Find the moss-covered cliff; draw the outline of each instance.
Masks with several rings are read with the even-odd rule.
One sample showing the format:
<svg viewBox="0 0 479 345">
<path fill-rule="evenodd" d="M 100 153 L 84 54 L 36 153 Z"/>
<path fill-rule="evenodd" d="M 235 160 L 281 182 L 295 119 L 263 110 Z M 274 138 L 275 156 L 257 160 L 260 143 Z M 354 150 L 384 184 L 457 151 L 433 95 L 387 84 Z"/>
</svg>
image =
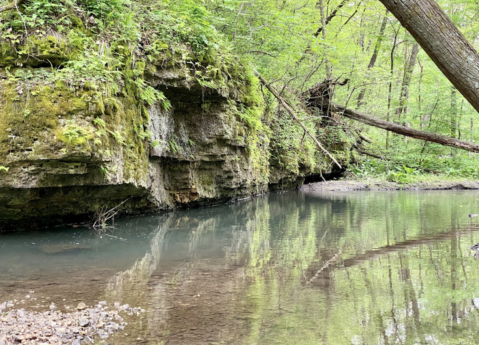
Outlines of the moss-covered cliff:
<svg viewBox="0 0 479 345">
<path fill-rule="evenodd" d="M 313 146 L 283 113 L 272 115 L 265 103 L 258 81 L 248 66 L 244 67 L 228 50 L 217 34 L 201 21 L 201 6 L 188 17 L 163 4 L 154 10 L 142 2 L 108 1 L 98 8 L 100 2 L 80 1 L 53 1 L 49 7 L 39 0 L 31 0 L 16 10 L 5 11 L 1 16 L 0 57 L 0 229 L 62 222 L 90 216 L 102 207 L 122 204 L 124 213 L 147 212 L 177 207 L 211 204 L 266 192 L 270 188 L 292 188 L 300 185 L 306 175 L 330 172 L 331 164 Z M 330 146 L 346 152 L 347 141 L 331 137 Z"/>
</svg>

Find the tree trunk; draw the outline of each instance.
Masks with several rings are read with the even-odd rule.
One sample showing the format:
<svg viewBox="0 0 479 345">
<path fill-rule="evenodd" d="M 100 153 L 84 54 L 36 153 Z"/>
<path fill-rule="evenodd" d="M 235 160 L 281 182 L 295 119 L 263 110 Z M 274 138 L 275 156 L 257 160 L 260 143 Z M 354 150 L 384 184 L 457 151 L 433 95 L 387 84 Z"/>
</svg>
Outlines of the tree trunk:
<svg viewBox="0 0 479 345">
<path fill-rule="evenodd" d="M 420 60 L 419 59 L 417 60 L 420 67 L 420 73 L 418 85 L 418 103 L 420 120 L 422 120 L 421 114 L 422 108 L 422 98 L 421 94 L 422 90 L 422 82 L 424 74 L 424 70 L 423 65 L 422 65 Z"/>
<path fill-rule="evenodd" d="M 473 152 L 479 152 L 479 145 L 472 143 L 455 139 L 445 136 L 419 130 L 378 119 L 359 112 L 334 103 L 330 103 L 330 110 L 341 114 L 349 118 L 366 124 L 372 126 L 384 129 L 405 136 L 437 143 L 446 146 L 454 147 Z"/>
<path fill-rule="evenodd" d="M 374 50 L 367 68 L 368 73 L 367 71 L 366 77 L 369 73 L 369 70 L 373 68 L 374 67 L 377 60 L 378 55 L 381 44 L 384 34 L 387 23 L 387 17 L 388 11 L 386 11 L 386 12 L 381 25 L 379 35 L 375 45 Z M 358 96 L 357 101 L 357 109 L 359 109 L 363 102 L 364 96 L 365 98 L 366 88 L 363 88 Z"/>
<path fill-rule="evenodd" d="M 414 44 L 412 50 L 411 54 L 405 68 L 399 101 L 399 105 L 396 109 L 396 114 L 400 120 L 402 113 L 407 114 L 407 103 L 409 99 L 409 87 L 411 82 L 412 74 L 416 63 L 418 52 L 419 54 L 419 48 L 418 44 Z"/>
<path fill-rule="evenodd" d="M 380 0 L 387 8 L 411 34 L 449 80 L 477 111 L 479 111 L 479 55 L 434 0 Z"/>
<path fill-rule="evenodd" d="M 456 89 L 453 87 L 451 87 L 451 100 L 450 121 L 450 130 L 452 139 L 457 137 L 457 125 L 458 121 L 457 116 L 458 116 L 457 107 L 457 100 Z"/>
<path fill-rule="evenodd" d="M 322 26 L 315 32 L 314 37 L 318 37 L 325 27 L 337 14 L 340 9 L 349 1 L 347 0 L 343 0 L 331 13 L 321 24 Z"/>
<path fill-rule="evenodd" d="M 399 32 L 399 28 L 395 33 L 393 44 L 393 46 L 390 53 L 390 78 L 388 88 L 388 93 L 387 114 L 387 121 L 390 121 L 391 108 L 392 96 L 392 86 L 394 71 L 394 53 L 397 46 L 397 39 Z M 386 150 L 389 150 L 390 144 L 390 139 L 389 132 L 387 132 L 386 139 Z"/>
<path fill-rule="evenodd" d="M 326 19 L 325 14 L 324 1 L 323 0 L 319 0 L 317 4 L 319 7 L 320 12 L 322 29 L 321 32 L 323 40 L 323 42 L 326 42 L 327 35 L 326 32 Z M 332 68 L 331 64 L 329 60 L 329 54 L 327 49 L 324 49 L 324 54 L 325 66 L 327 78 L 331 78 L 332 72 Z M 320 32 L 318 30 L 317 34 L 319 35 Z M 315 37 L 319 37 L 316 35 L 315 33 Z"/>
</svg>

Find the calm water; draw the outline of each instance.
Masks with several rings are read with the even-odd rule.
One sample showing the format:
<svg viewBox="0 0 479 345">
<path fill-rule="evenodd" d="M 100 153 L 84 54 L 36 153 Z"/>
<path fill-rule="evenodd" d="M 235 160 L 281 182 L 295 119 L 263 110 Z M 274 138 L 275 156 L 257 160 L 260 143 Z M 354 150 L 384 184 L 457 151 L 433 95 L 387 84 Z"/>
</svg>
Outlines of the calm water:
<svg viewBox="0 0 479 345">
<path fill-rule="evenodd" d="M 33 290 L 39 304 L 46 309 L 50 303 L 73 306 L 82 301 L 92 304 L 104 300 L 144 307 L 148 312 L 130 322 L 125 331 L 108 340 L 110 344 L 334 344 L 479 344 L 479 260 L 474 259 L 468 247 L 479 241 L 479 218 L 469 218 L 468 213 L 479 213 L 479 196 L 478 192 L 442 192 L 369 192 L 308 194 L 297 192 L 270 195 L 230 205 L 124 220 L 115 224 L 117 229 L 106 237 L 85 228 L 56 228 L 48 231 L 0 235 L 0 302 L 14 299 L 21 300 Z"/>
</svg>

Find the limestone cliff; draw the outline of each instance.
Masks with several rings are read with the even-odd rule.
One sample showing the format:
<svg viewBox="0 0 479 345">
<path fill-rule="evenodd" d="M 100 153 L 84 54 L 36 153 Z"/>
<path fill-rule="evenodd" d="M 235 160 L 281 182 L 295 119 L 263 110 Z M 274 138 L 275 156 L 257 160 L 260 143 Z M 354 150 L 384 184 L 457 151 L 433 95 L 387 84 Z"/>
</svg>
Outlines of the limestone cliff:
<svg viewBox="0 0 479 345">
<path fill-rule="evenodd" d="M 72 20 L 72 30 L 66 35 L 54 32 L 28 36 L 19 43 L 0 38 L 0 230 L 43 225 L 90 219 L 99 208 L 112 207 L 122 203 L 122 214 L 155 211 L 212 204 L 259 194 L 274 189 L 299 187 L 306 176 L 330 172 L 331 165 L 302 134 L 284 113 L 272 114 L 264 106 L 258 82 L 249 68 L 219 54 L 200 60 L 188 44 L 178 45 L 173 49 L 159 41 L 149 44 L 157 48 L 147 52 L 145 43 L 134 51 L 121 42 L 95 41 L 80 33 L 84 30 L 81 20 Z M 336 150 L 344 152 L 344 142 L 331 140 L 330 148 L 336 144 Z"/>
</svg>

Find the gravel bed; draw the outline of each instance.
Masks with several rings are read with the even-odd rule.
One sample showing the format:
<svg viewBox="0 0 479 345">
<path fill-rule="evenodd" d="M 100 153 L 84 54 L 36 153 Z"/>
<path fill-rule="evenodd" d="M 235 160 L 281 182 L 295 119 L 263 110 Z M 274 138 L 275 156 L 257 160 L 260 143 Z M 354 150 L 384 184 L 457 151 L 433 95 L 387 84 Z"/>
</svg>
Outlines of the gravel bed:
<svg viewBox="0 0 479 345">
<path fill-rule="evenodd" d="M 52 344 L 70 344 L 74 345 L 87 344 L 92 344 L 99 340 L 105 340 L 114 333 L 123 330 L 127 324 L 121 315 L 138 316 L 146 311 L 141 308 L 135 308 L 117 303 L 112 306 L 103 301 L 92 307 L 88 306 L 82 302 L 78 304 L 76 308 L 67 307 L 67 309 L 74 309 L 70 312 L 60 312 L 52 302 L 48 311 L 39 312 L 35 311 L 28 311 L 23 308 L 16 308 L 16 301 L 7 301 L 0 304 L 0 345 L 23 344 L 41 345 Z"/>
</svg>

